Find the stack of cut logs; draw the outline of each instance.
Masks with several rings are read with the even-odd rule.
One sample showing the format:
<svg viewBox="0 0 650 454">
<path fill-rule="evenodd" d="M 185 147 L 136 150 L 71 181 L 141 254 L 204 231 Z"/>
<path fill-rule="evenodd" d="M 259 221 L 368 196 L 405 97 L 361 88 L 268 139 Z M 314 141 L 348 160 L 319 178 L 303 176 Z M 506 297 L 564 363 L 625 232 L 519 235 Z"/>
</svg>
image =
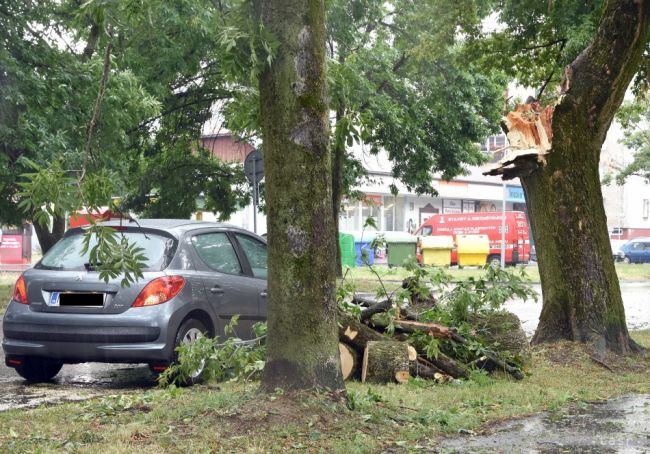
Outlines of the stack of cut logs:
<svg viewBox="0 0 650 454">
<path fill-rule="evenodd" d="M 398 316 L 393 320 L 394 332 L 390 337 L 386 332 L 387 324 L 385 313 L 395 306 L 391 299 L 379 302 L 370 299 L 354 298 L 352 302 L 363 308 L 359 318 L 339 310 L 339 348 L 344 379 L 359 379 L 363 382 L 382 383 L 398 382 L 403 383 L 413 376 L 444 382 L 459 378 L 469 378 L 471 367 L 491 371 L 500 370 L 508 373 L 518 380 L 524 377 L 520 369 L 492 353 L 486 352 L 471 364 L 464 364 L 440 352 L 433 358 L 427 357 L 424 351 L 417 351 L 415 347 L 408 343 L 408 335 L 419 332 L 433 337 L 450 340 L 458 344 L 467 344 L 467 339 L 459 334 L 452 328 L 438 324 L 419 321 L 416 313 L 408 308 L 396 309 Z"/>
</svg>

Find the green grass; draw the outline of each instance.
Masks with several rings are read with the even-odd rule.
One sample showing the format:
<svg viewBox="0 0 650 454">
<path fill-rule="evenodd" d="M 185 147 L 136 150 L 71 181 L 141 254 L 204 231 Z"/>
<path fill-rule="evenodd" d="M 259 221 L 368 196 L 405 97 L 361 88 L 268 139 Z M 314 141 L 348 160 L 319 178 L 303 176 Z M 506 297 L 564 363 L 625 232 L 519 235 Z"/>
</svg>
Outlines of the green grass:
<svg viewBox="0 0 650 454">
<path fill-rule="evenodd" d="M 620 281 L 650 281 L 650 264 L 630 264 L 616 263 L 616 270 Z M 380 265 L 373 267 L 384 282 L 393 288 L 410 274 L 405 268 L 399 267 L 394 267 L 390 268 L 384 265 Z M 359 284 L 366 288 L 371 284 L 374 291 L 377 280 L 376 275 L 371 271 L 369 267 L 358 267 L 350 269 L 347 276 L 353 281 Z M 466 280 L 471 277 L 475 278 L 482 274 L 483 270 L 477 267 L 467 268 L 460 268 L 454 267 L 445 269 L 452 277 L 456 281 Z M 530 282 L 539 283 L 540 279 L 537 265 L 529 265 L 524 268 Z"/>
<path fill-rule="evenodd" d="M 9 303 L 13 289 L 13 286 L 20 273 L 8 272 L 0 272 L 0 315 L 2 315 Z"/>
<path fill-rule="evenodd" d="M 359 453 L 383 451 L 402 452 L 416 447 L 433 448 L 439 435 L 458 433 L 459 429 L 475 430 L 488 423 L 545 410 L 555 410 L 570 402 L 604 399 L 631 392 L 650 392 L 650 355 L 606 359 L 613 373 L 591 361 L 583 349 L 565 342 L 556 346 L 535 349 L 528 377 L 519 383 L 504 377 L 496 379 L 485 377 L 481 381 L 441 385 L 415 380 L 405 385 L 372 386 L 356 383 L 347 384 L 350 405 L 311 395 L 259 395 L 257 383 L 246 384 L 230 383 L 173 390 L 153 390 L 31 410 L 0 413 L 0 452 L 60 452 L 119 453 L 136 451 L 142 453 L 177 452 L 275 452 L 300 449 L 309 452 Z M 650 346 L 650 332 L 633 333 L 639 343 Z"/>
</svg>

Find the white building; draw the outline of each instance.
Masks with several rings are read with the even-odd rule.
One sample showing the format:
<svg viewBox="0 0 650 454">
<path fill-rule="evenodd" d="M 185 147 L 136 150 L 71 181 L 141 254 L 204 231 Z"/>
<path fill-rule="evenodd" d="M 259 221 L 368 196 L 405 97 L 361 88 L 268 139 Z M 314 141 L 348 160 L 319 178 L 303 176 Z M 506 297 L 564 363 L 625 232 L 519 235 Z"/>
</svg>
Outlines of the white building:
<svg viewBox="0 0 650 454">
<path fill-rule="evenodd" d="M 385 154 L 372 155 L 362 146 L 356 146 L 353 152 L 360 159 L 370 176 L 356 189 L 363 194 L 362 200 L 347 200 L 343 202 L 340 218 L 340 230 L 346 232 L 360 231 L 368 217 L 373 217 L 379 230 L 384 231 L 407 231 L 412 232 L 434 213 L 454 213 L 484 211 L 500 211 L 505 195 L 507 210 L 516 210 L 525 211 L 525 202 L 523 192 L 518 180 L 505 184 L 497 177 L 483 176 L 481 168 L 470 168 L 468 175 L 460 176 L 448 182 L 435 177 L 432 184 L 437 191 L 439 196 L 419 196 L 411 192 L 400 182 L 391 176 L 391 164 Z M 243 161 L 247 152 L 253 148 L 241 148 L 235 139 L 226 134 L 205 136 L 204 146 L 220 157 L 229 160 Z M 250 230 L 254 230 L 253 209 L 252 205 L 238 212 L 228 221 Z M 483 147 L 485 151 L 502 147 L 505 143 L 505 136 L 496 136 L 489 139 Z M 263 214 L 257 213 L 257 234 L 266 233 L 266 220 Z M 215 220 L 213 213 L 201 212 L 198 217 L 205 220 Z M 398 189 L 398 195 L 392 195 L 390 188 L 393 183 Z"/>
<path fill-rule="evenodd" d="M 623 186 L 617 185 L 615 181 L 602 187 L 605 208 L 608 226 L 612 239 L 628 239 L 643 236 L 650 236 L 650 183 L 644 178 L 630 175 Z M 623 132 L 619 123 L 613 121 L 601 151 L 600 173 L 602 178 L 609 174 L 615 175 L 623 168 L 632 161 L 634 152 L 619 142 L 623 137 Z"/>
<path fill-rule="evenodd" d="M 485 211 L 500 211 L 505 197 L 506 210 L 516 210 L 525 211 L 524 194 L 518 179 L 504 184 L 500 178 L 482 175 L 483 168 L 470 167 L 468 174 L 460 176 L 449 182 L 435 177 L 431 183 L 438 193 L 437 197 L 416 194 L 410 191 L 399 181 L 393 178 L 390 173 L 391 165 L 385 154 L 371 155 L 361 146 L 354 149 L 356 157 L 361 160 L 369 175 L 368 181 L 363 183 L 357 189 L 365 195 L 364 199 L 344 201 L 340 219 L 340 231 L 360 231 L 368 217 L 373 217 L 379 230 L 384 231 L 407 231 L 412 232 L 434 213 L 455 213 Z M 487 151 L 505 145 L 505 136 L 496 136 L 490 138 L 483 148 Z M 390 190 L 391 185 L 397 186 L 398 191 L 397 195 L 393 195 Z"/>
</svg>

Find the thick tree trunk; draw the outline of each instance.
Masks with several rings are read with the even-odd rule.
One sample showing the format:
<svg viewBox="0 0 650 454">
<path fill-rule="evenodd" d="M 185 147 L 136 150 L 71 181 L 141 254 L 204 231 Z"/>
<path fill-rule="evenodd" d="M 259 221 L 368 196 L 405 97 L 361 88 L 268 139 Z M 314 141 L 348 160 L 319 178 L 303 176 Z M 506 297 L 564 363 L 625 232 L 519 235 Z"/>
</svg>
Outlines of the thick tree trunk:
<svg viewBox="0 0 650 454">
<path fill-rule="evenodd" d="M 57 242 L 62 238 L 65 232 L 65 217 L 54 216 L 52 220 L 51 230 L 49 226 L 44 226 L 37 222 L 33 223 L 42 253 L 44 254 Z"/>
<path fill-rule="evenodd" d="M 268 206 L 269 275 L 268 330 L 267 360 L 262 379 L 262 390 L 322 389 L 337 390 L 344 389 L 338 347 L 335 294 L 335 228 L 332 215 L 331 168 L 328 127 L 328 104 L 325 65 L 324 5 L 322 0 L 264 0 L 257 4 L 262 21 L 281 43 L 278 52 L 270 66 L 265 68 L 260 77 L 261 112 L 266 176 L 266 198 Z"/>
<path fill-rule="evenodd" d="M 543 307 L 538 328 L 533 340 L 537 343 L 567 339 L 592 344 L 601 353 L 608 349 L 618 352 L 628 352 L 639 347 L 630 339 L 626 325 L 624 309 L 608 236 L 598 168 L 601 147 L 614 115 L 635 72 L 648 39 L 649 0 L 610 0 L 606 5 L 602 20 L 593 42 L 565 71 L 561 98 L 554 111 L 552 126 L 552 150 L 533 173 L 521 178 L 525 192 L 534 236 L 537 247 L 543 295 Z"/>
</svg>

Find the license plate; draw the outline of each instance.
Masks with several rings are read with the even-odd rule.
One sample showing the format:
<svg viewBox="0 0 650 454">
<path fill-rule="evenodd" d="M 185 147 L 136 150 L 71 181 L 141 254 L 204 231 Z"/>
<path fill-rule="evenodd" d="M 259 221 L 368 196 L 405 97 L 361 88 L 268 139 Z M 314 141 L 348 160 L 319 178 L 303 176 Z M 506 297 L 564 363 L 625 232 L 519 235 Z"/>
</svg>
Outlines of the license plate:
<svg viewBox="0 0 650 454">
<path fill-rule="evenodd" d="M 56 292 L 52 292 L 49 305 L 52 307 L 69 306 L 103 307 L 104 302 L 104 293 L 78 293 Z"/>
<path fill-rule="evenodd" d="M 60 293 L 58 292 L 53 292 L 52 291 L 51 296 L 49 303 L 49 306 L 53 306 L 55 307 L 59 306 L 59 297 Z"/>
</svg>

